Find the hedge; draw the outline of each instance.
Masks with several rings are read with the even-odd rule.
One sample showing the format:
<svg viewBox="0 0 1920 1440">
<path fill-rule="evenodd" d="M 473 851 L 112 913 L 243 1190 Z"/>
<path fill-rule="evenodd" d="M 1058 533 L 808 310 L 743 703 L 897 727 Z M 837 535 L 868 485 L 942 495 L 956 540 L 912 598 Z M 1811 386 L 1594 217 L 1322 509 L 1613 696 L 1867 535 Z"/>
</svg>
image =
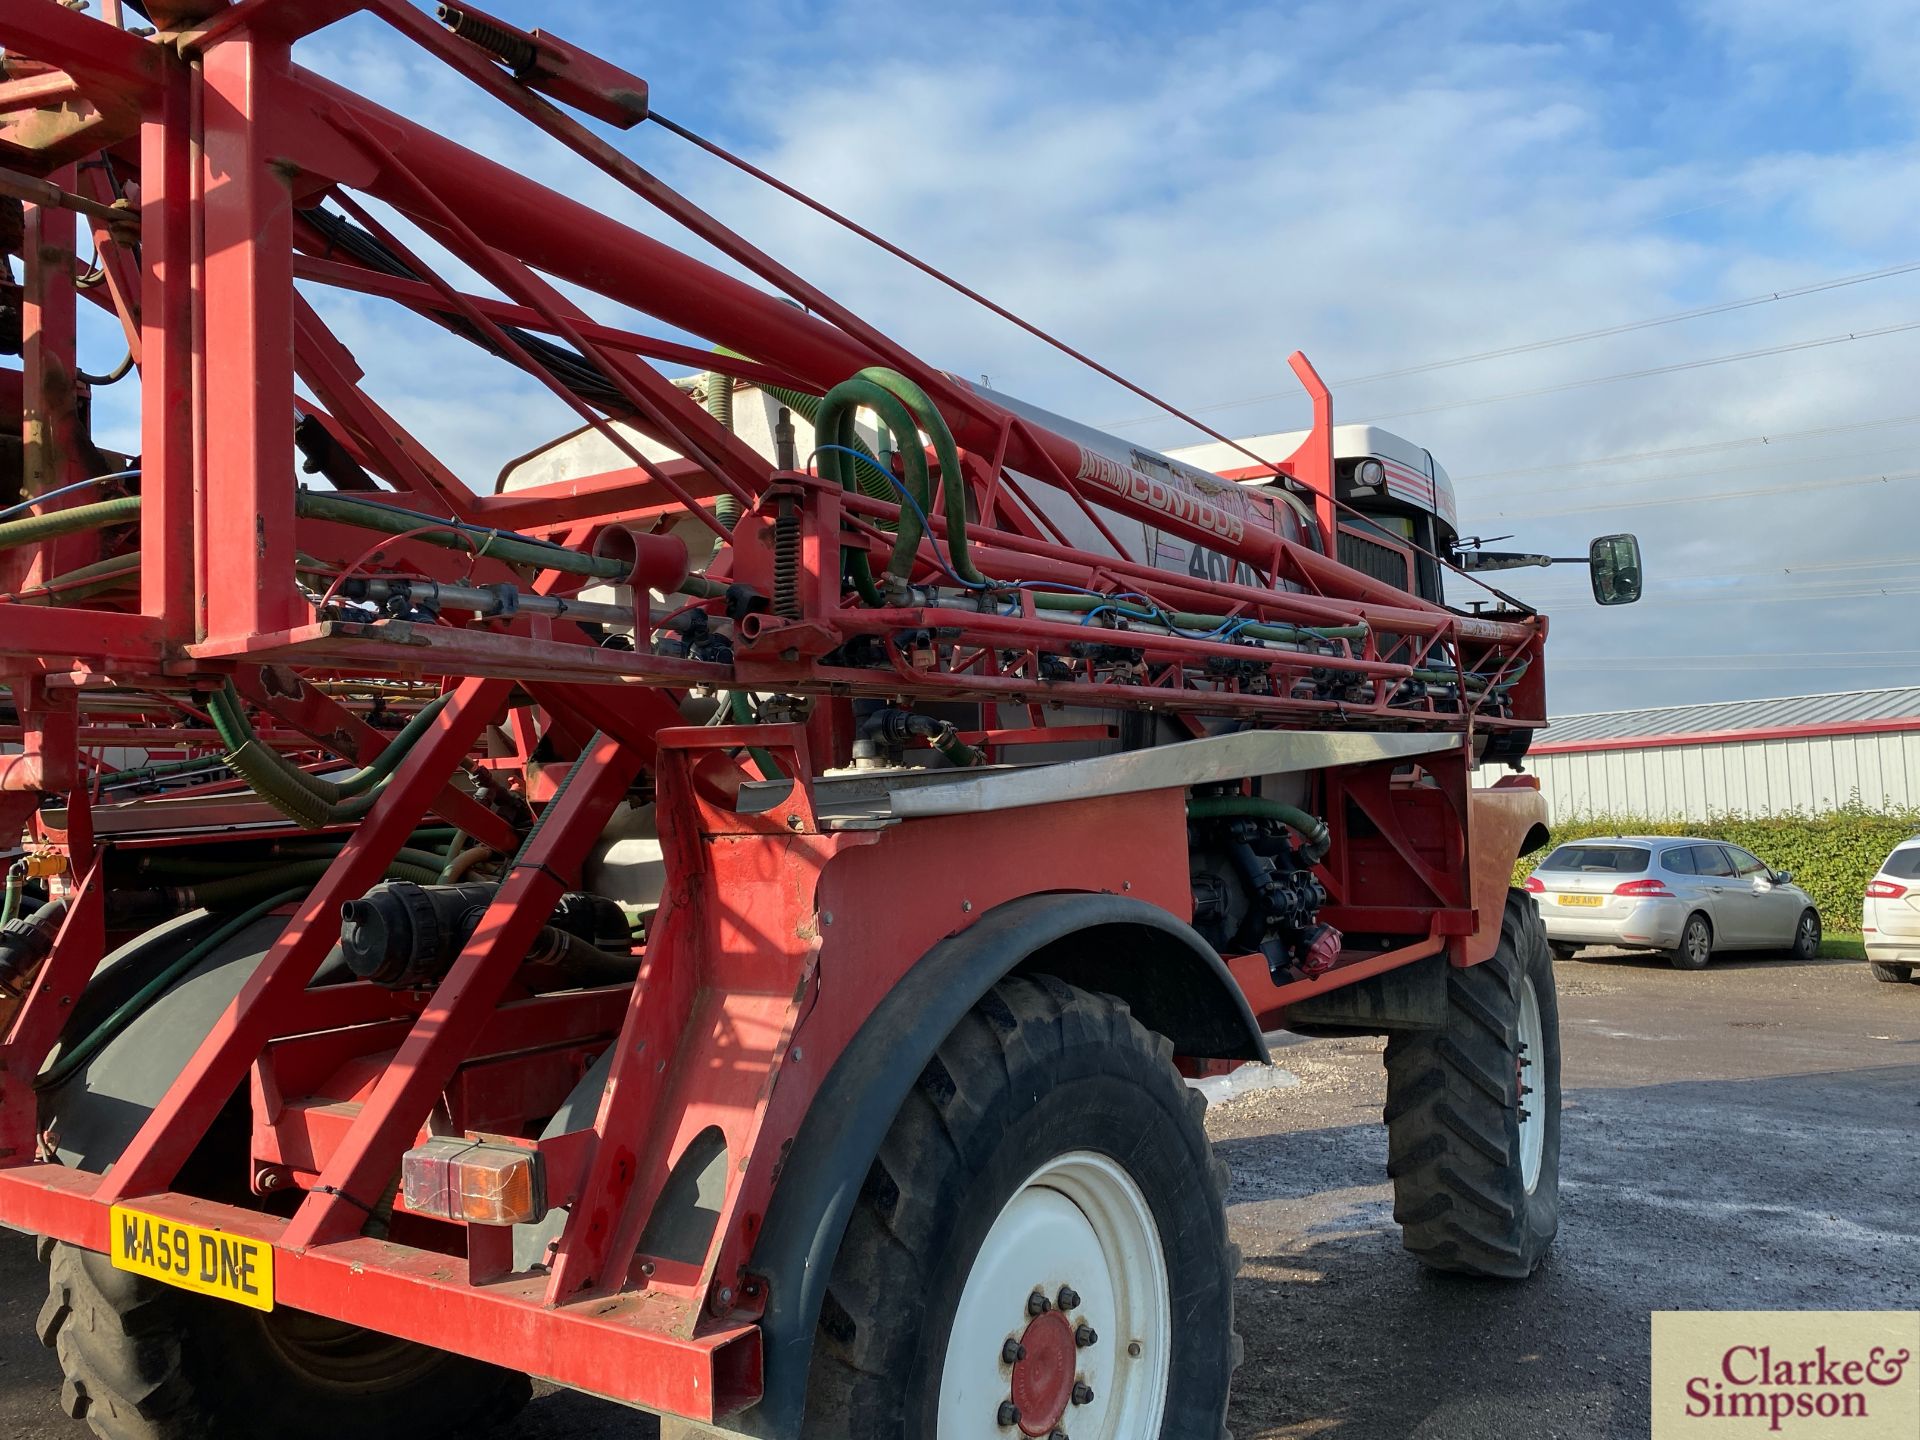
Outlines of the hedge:
<svg viewBox="0 0 1920 1440">
<path fill-rule="evenodd" d="M 1610 835 L 1686 835 L 1722 840 L 1748 850 L 1777 869 L 1792 870 L 1795 882 L 1813 898 L 1828 931 L 1858 931 L 1864 888 L 1896 844 L 1920 834 L 1920 811 L 1884 812 L 1853 806 L 1827 814 L 1760 817 L 1729 815 L 1707 822 L 1661 821 L 1629 816 L 1585 817 L 1552 825 L 1553 843 Z M 1546 853 L 1544 848 L 1521 858 L 1513 872 L 1517 885 Z"/>
</svg>

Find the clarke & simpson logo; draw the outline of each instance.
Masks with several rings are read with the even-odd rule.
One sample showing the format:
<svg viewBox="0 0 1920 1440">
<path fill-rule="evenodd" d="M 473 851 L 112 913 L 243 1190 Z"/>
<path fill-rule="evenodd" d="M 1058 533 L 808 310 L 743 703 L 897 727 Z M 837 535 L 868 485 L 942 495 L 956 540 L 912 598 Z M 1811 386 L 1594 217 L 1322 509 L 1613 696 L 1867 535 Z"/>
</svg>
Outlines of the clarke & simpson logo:
<svg viewBox="0 0 1920 1440">
<path fill-rule="evenodd" d="M 1686 1440 L 1717 1436 L 1779 1436 L 1805 1440 L 1845 1437 L 1856 1440 L 1920 1437 L 1920 1312 L 1658 1312 L 1653 1315 L 1652 1440 Z"/>
</svg>

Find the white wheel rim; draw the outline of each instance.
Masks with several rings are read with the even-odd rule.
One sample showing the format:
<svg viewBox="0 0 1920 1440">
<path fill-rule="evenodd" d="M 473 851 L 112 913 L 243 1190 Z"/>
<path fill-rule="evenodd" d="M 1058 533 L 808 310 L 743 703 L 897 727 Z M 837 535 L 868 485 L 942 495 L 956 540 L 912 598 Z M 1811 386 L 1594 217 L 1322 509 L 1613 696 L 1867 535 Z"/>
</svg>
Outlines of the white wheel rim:
<svg viewBox="0 0 1920 1440">
<path fill-rule="evenodd" d="M 941 1373 L 936 1440 L 997 1440 L 1066 1430 L 1074 1440 L 1158 1440 L 1166 1404 L 1171 1352 L 1171 1303 L 1164 1250 L 1149 1206 L 1134 1180 L 1115 1161 L 1091 1152 L 1071 1152 L 1044 1164 L 1013 1194 L 990 1229 L 968 1275 L 954 1318 Z M 1005 1347 L 1030 1335 L 1029 1299 L 1038 1292 L 1053 1307 L 1034 1343 L 1057 1336 L 1059 1318 L 1092 1332 L 1092 1343 L 1076 1344 L 1071 1354 L 1074 1387 L 1061 1415 L 1025 1413 L 1011 1426 L 1001 1425 L 1002 1406 L 1013 1402 L 1017 1379 L 1024 1394 L 1035 1394 L 1034 1370 L 1017 1371 Z M 1077 1304 L 1061 1309 L 1057 1302 L 1063 1287 Z"/>
<path fill-rule="evenodd" d="M 1519 1120 L 1519 1155 L 1524 1189 L 1529 1195 L 1535 1190 L 1542 1166 L 1545 1144 L 1545 1125 L 1544 1076 L 1541 1069 L 1544 1055 L 1542 1020 L 1532 978 L 1523 979 L 1518 1013 L 1517 1096 Z"/>
</svg>

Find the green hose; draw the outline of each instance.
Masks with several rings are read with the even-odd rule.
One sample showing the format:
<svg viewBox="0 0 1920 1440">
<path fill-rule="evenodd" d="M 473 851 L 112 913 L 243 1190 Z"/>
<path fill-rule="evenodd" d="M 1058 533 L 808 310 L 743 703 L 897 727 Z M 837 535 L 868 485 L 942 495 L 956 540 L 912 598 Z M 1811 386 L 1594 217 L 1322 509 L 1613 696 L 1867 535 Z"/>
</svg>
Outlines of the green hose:
<svg viewBox="0 0 1920 1440">
<path fill-rule="evenodd" d="M 625 580 L 630 567 L 616 558 L 597 557 L 504 531 L 449 520 L 441 521 L 422 513 L 353 498 L 337 492 L 300 489 L 295 494 L 295 511 L 302 517 L 331 521 L 394 535 L 406 535 L 421 542 L 517 564 L 612 580 Z"/>
<path fill-rule="evenodd" d="M 220 924 L 147 982 L 69 1049 L 64 1047 L 60 1058 L 34 1081 L 35 1090 L 54 1088 L 72 1075 L 162 993 L 218 947 L 282 905 L 299 899 L 307 893 L 306 888 L 294 888 L 269 896 Z"/>
<path fill-rule="evenodd" d="M 1232 625 L 1234 634 L 1291 643 L 1319 640 L 1361 640 L 1370 632 L 1366 624 L 1304 628 L 1257 622 L 1240 624 L 1232 617 L 1179 611 L 1171 612 L 1144 609 L 1106 596 L 1083 595 L 1044 591 L 1032 591 L 1035 608 L 1084 613 L 1099 609 L 1113 610 L 1131 618 L 1153 621 L 1183 629 L 1213 631 Z"/>
<path fill-rule="evenodd" d="M 958 733 L 949 726 L 931 740 L 931 746 L 957 768 L 966 768 L 983 763 L 984 757 L 982 752 L 959 740 Z"/>
<path fill-rule="evenodd" d="M 322 878 L 335 861 L 330 859 L 314 859 L 275 866 L 269 869 L 195 883 L 190 887 L 197 903 L 212 910 L 252 901 L 264 890 L 292 886 L 302 887 L 296 892 L 303 894 Z M 432 856 L 428 864 L 407 864 L 397 857 L 387 868 L 387 877 L 431 885 L 437 880 L 440 857 Z"/>
<path fill-rule="evenodd" d="M 282 813 L 307 828 L 318 829 L 364 816 L 398 765 L 430 727 L 446 700 L 444 696 L 422 708 L 370 763 L 337 782 L 308 774 L 256 739 L 240 701 L 230 684 L 208 696 L 208 712 L 228 751 L 225 762 L 259 794 Z"/>
<path fill-rule="evenodd" d="M 824 401 L 822 396 L 756 381 L 761 392 L 807 421 L 814 431 L 816 445 L 829 443 L 829 437 L 823 434 L 820 417 Z M 885 606 L 885 597 L 874 579 L 868 557 L 863 548 L 842 547 L 842 565 L 863 603 L 873 607 Z M 858 477 L 856 484 L 861 493 L 889 500 L 897 498 L 891 487 L 877 469 L 857 464 Z M 845 485 L 844 474 L 830 463 L 849 458 L 830 451 L 821 457 L 821 473 Z M 877 468 L 882 462 L 859 436 L 856 430 L 846 442 L 859 455 Z M 716 347 L 716 353 L 735 358 L 747 358 L 725 347 Z"/>
<path fill-rule="evenodd" d="M 909 441 L 908 451 L 918 451 L 917 432 L 923 429 L 932 440 L 941 473 L 941 489 L 947 527 L 947 546 L 950 566 L 964 583 L 983 587 L 987 582 L 972 564 L 968 548 L 967 486 L 952 431 L 937 407 L 920 386 L 899 372 L 883 367 L 867 367 L 856 377 L 881 386 L 901 400 L 919 425 L 893 429 Z"/>
<path fill-rule="evenodd" d="M 7 870 L 4 885 L 4 893 L 0 897 L 0 927 L 10 923 L 17 914 L 19 900 L 24 889 L 25 879 L 22 866 L 17 862 Z"/>
<path fill-rule="evenodd" d="M 884 426 L 903 436 L 917 433 L 912 413 L 897 395 L 863 373 L 831 389 L 819 408 L 816 436 L 819 452 L 820 474 L 850 492 L 900 502 L 891 482 L 878 468 L 877 458 L 871 465 L 846 453 L 857 439 L 857 413 L 863 407 L 874 411 Z M 914 443 L 901 451 L 906 473 L 902 487 L 914 503 L 901 505 L 894 544 L 887 568 L 889 575 L 903 583 L 911 580 L 912 568 L 924 530 L 920 517 L 930 505 L 931 481 L 923 449 Z"/>
<path fill-rule="evenodd" d="M 750 724 L 758 722 L 744 691 L 732 691 L 725 694 L 731 720 L 737 724 Z M 761 747 L 755 746 L 748 749 L 748 753 L 760 769 L 764 779 L 773 780 L 784 773 L 778 766 L 770 752 Z"/>
<path fill-rule="evenodd" d="M 138 550 L 120 553 L 51 577 L 31 588 L 18 592 L 18 603 L 38 605 L 63 605 L 120 588 L 138 580 L 140 557 Z"/>
<path fill-rule="evenodd" d="M 0 549 L 12 548 L 137 519 L 140 508 L 139 496 L 127 496 L 50 512 L 0 524 Z"/>
<path fill-rule="evenodd" d="M 99 777 L 102 785 L 112 785 L 126 780 L 159 778 L 164 776 L 224 765 L 224 759 L 218 755 L 205 755 L 175 760 L 152 763 L 109 772 Z"/>
<path fill-rule="evenodd" d="M 1266 798 L 1232 795 L 1190 797 L 1187 810 L 1189 820 L 1244 818 L 1272 820 L 1284 825 L 1298 834 L 1303 843 L 1302 853 L 1309 863 L 1319 863 L 1327 854 L 1331 844 L 1331 836 L 1325 821 L 1295 806 Z"/>
<path fill-rule="evenodd" d="M 706 409 L 716 423 L 729 432 L 733 432 L 733 377 L 709 369 L 705 376 Z M 739 499 L 730 493 L 724 493 L 714 499 L 714 515 L 726 529 L 732 531 L 741 513 Z"/>
<path fill-rule="evenodd" d="M 325 866 L 337 857 L 337 848 L 333 853 L 305 855 L 277 849 L 266 868 L 259 860 L 222 860 L 181 857 L 155 860 L 142 866 L 141 874 L 163 883 L 176 883 L 191 886 L 202 903 L 208 903 L 200 881 L 210 883 L 279 873 L 300 866 Z M 437 876 L 445 858 L 438 853 L 403 846 L 396 854 L 394 863 Z M 401 878 L 415 878 L 410 874 Z"/>
</svg>

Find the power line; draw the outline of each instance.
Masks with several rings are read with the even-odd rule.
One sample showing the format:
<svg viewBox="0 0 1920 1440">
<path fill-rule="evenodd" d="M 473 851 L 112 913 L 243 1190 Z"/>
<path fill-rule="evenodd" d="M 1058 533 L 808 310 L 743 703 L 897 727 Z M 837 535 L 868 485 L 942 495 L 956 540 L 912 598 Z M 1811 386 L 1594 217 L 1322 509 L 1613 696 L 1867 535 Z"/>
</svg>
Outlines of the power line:
<svg viewBox="0 0 1920 1440">
<path fill-rule="evenodd" d="M 1519 355 L 1653 328 L 1883 279 L 1920 270 L 1919 260 L 1734 300 L 1625 323 L 1463 355 L 1441 359 L 1329 382 L 1331 387 L 1348 387 Z M 1244 407 L 1292 395 L 1294 391 L 1277 391 L 1191 408 L 1191 413 L 1212 413 Z M 1105 423 L 1101 428 L 1121 428 L 1165 418 L 1157 415 Z"/>
<path fill-rule="evenodd" d="M 1809 479 L 1787 484 L 1683 496 L 1661 496 L 1582 506 L 1556 506 L 1550 509 L 1513 511 L 1495 510 L 1486 518 L 1504 521 L 1516 519 L 1551 518 L 1567 515 L 1605 513 L 1620 510 L 1677 506 L 1805 493 L 1809 491 L 1909 481 L 1920 477 L 1920 469 L 1854 476 Z"/>
<path fill-rule="evenodd" d="M 1850 670 L 1889 667 L 1920 666 L 1920 651 L 1828 651 L 1794 654 L 1700 655 L 1679 655 L 1555 660 L 1550 663 L 1555 670 L 1591 673 L 1633 673 L 1661 671 L 1682 667 L 1692 670 L 1749 671 L 1788 670 Z"/>
<path fill-rule="evenodd" d="M 1486 361 L 1624 334 L 1855 285 L 1920 270 L 1920 260 L 1740 299 L 1602 328 L 1369 374 L 1334 383 L 1350 386 Z"/>
<path fill-rule="evenodd" d="M 1806 457 L 1720 466 L 1689 471 L 1667 472 L 1621 479 L 1606 479 L 1570 482 L 1570 488 L 1556 493 L 1578 494 L 1601 490 L 1610 493 L 1627 488 L 1661 484 L 1728 474 L 1753 474 L 1773 470 L 1803 470 L 1811 463 Z M 1898 445 L 1865 451 L 1828 454 L 1816 457 L 1822 464 L 1898 455 L 1911 455 L 1917 444 L 1911 440 Z"/>
<path fill-rule="evenodd" d="M 1694 360 L 1566 382 L 1466 400 L 1453 401 L 1366 417 L 1353 423 L 1370 424 L 1528 398 L 1534 398 L 1598 385 L 1624 382 L 1842 344 L 1920 329 L 1920 320 L 1903 323 Z"/>
<path fill-rule="evenodd" d="M 1693 445 L 1626 453 L 1595 458 L 1449 476 L 1456 485 L 1466 481 L 1537 475 L 1656 459 L 1681 458 L 1720 450 L 1771 445 L 1785 441 L 1909 424 L 1920 422 L 1920 413 L 1880 419 L 1736 438 Z"/>
</svg>

